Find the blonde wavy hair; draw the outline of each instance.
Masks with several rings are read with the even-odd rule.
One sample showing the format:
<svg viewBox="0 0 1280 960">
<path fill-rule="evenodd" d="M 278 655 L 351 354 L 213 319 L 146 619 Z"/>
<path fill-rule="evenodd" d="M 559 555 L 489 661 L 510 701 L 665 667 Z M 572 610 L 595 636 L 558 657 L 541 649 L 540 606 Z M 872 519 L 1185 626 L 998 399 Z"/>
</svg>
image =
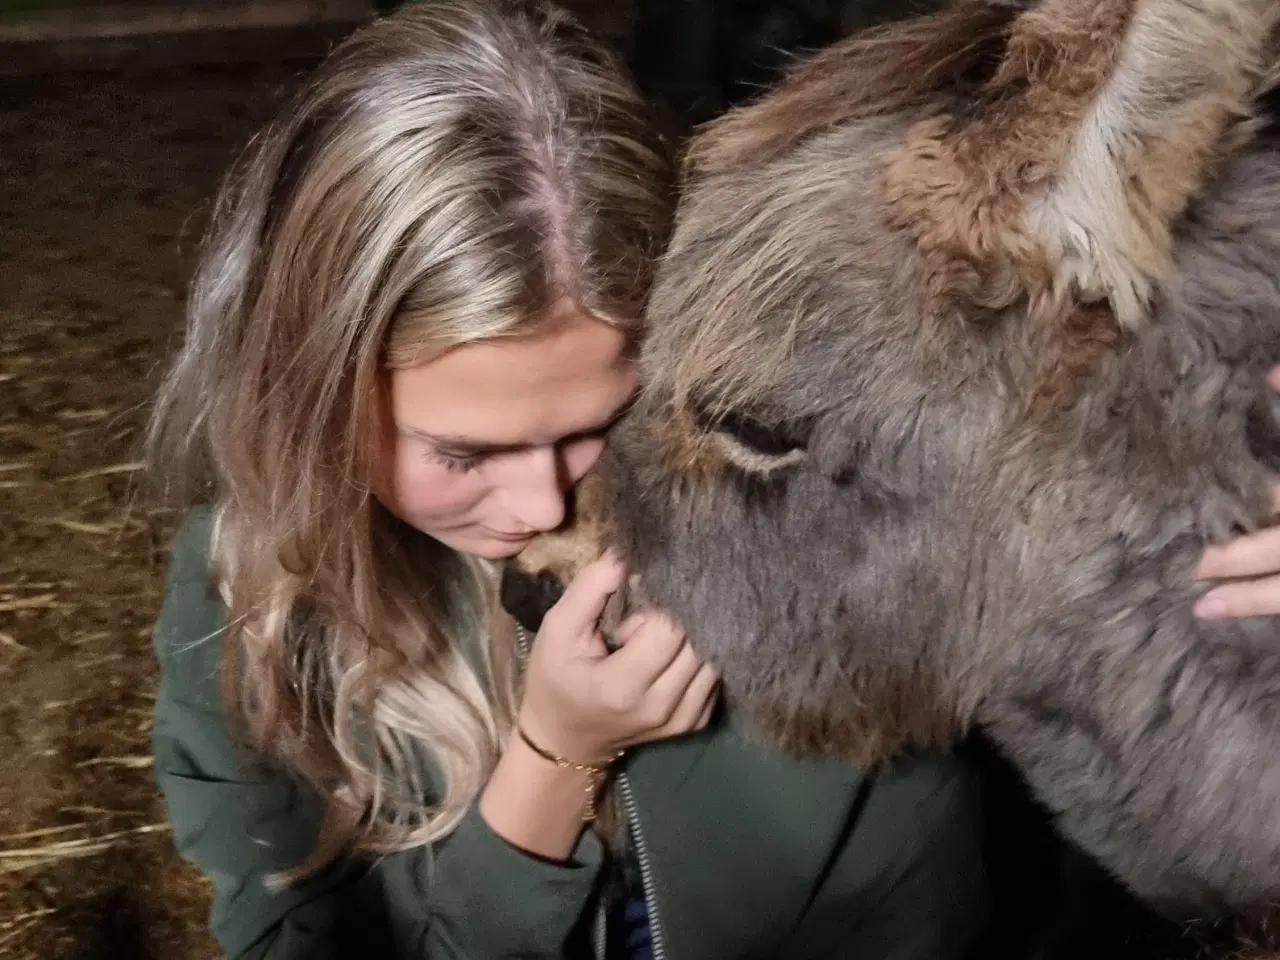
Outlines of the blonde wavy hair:
<svg viewBox="0 0 1280 960">
<path fill-rule="evenodd" d="M 454 829 L 487 779 L 512 721 L 516 693 L 511 636 L 496 628 L 493 571 L 400 524 L 371 496 L 371 480 L 378 468 L 383 370 L 422 363 L 455 345 L 529 332 L 563 296 L 635 335 L 674 205 L 672 164 L 641 100 L 611 55 L 561 10 L 532 4 L 430 0 L 376 21 L 337 47 L 278 121 L 255 140 L 223 186 L 191 293 L 185 342 L 160 391 L 149 435 L 151 457 L 172 499 L 214 505 L 213 572 L 229 609 L 223 692 L 250 746 L 311 782 L 328 801 L 328 816 L 313 856 L 285 877 L 304 876 L 345 852 L 392 852 L 436 840 Z M 423 763 L 435 766 L 444 792 L 424 798 Z"/>
</svg>

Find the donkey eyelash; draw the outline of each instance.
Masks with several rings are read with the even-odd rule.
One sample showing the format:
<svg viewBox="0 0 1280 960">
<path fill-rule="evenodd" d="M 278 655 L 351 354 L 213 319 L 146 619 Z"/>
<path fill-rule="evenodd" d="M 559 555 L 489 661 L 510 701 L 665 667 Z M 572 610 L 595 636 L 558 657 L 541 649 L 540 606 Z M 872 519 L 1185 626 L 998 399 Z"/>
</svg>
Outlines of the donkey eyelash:
<svg viewBox="0 0 1280 960">
<path fill-rule="evenodd" d="M 705 407 L 694 406 L 693 414 L 694 422 L 706 432 L 706 437 L 730 463 L 749 474 L 768 477 L 778 471 L 797 465 L 804 460 L 809 423 L 797 423 L 782 425 L 769 425 L 744 412 L 729 410 L 712 413 Z"/>
<path fill-rule="evenodd" d="M 710 441 L 717 446 L 726 460 L 746 473 L 768 477 L 778 471 L 797 465 L 804 460 L 806 455 L 804 449 L 796 447 L 781 453 L 764 452 L 745 443 L 731 434 L 721 431 L 714 431 L 709 434 Z"/>
</svg>

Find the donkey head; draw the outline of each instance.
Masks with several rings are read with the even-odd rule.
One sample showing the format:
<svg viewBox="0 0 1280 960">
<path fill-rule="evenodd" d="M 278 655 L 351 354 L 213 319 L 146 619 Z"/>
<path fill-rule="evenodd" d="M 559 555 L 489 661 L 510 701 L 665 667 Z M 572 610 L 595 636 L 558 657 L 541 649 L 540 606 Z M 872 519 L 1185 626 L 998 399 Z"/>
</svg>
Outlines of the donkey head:
<svg viewBox="0 0 1280 960">
<path fill-rule="evenodd" d="M 869 759 L 901 744 L 950 736 L 967 720 L 984 687 L 964 677 L 975 665 L 948 644 L 957 611 L 987 602 L 974 585 L 995 576 L 982 546 L 1002 534 L 1001 515 L 1025 503 L 1036 483 L 1019 466 L 1020 452 L 1046 445 L 1102 360 L 1150 320 L 1153 292 L 1172 270 L 1173 230 L 1190 201 L 1253 130 L 1251 104 L 1274 65 L 1272 38 L 1280 7 L 1265 0 L 1042 0 L 1038 3 L 968 0 L 938 13 L 860 34 L 816 58 L 765 100 L 713 123 L 693 142 L 677 230 L 651 302 L 641 401 L 619 429 L 604 468 L 611 504 L 597 475 L 588 479 L 572 525 L 535 543 L 512 566 L 508 599 L 534 625 L 573 573 L 618 537 L 654 593 L 684 618 L 705 654 L 720 663 L 729 692 L 751 706 L 780 744 Z"/>
<path fill-rule="evenodd" d="M 989 594 L 993 579 L 1016 584 L 1019 564 L 1051 574 L 1051 552 L 1089 549 L 1068 530 L 1027 525 L 1048 509 L 1036 460 L 1059 458 L 1086 385 L 1108 359 L 1150 325 L 1156 289 L 1172 273 L 1173 231 L 1189 203 L 1251 132 L 1250 107 L 1267 69 L 1279 5 L 1262 2 L 1046 0 L 1037 4 L 962 3 L 934 15 L 859 35 L 813 60 L 766 100 L 711 124 L 693 143 L 675 236 L 651 301 L 639 405 L 616 432 L 607 472 L 622 543 L 653 594 L 683 618 L 696 644 L 722 671 L 727 691 L 753 710 L 771 737 L 786 747 L 871 759 L 902 744 L 949 738 L 971 717 L 1002 654 L 993 641 L 976 657 L 972 630 L 1023 607 L 1053 602 L 1052 588 Z"/>
</svg>

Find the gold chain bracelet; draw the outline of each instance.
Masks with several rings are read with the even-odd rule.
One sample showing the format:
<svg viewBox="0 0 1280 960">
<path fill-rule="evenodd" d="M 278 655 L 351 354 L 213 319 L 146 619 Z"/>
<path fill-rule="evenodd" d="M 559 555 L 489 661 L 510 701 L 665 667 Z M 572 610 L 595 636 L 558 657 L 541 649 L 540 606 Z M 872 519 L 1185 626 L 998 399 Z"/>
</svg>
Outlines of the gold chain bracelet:
<svg viewBox="0 0 1280 960">
<path fill-rule="evenodd" d="M 583 822 L 590 823 L 596 819 L 596 796 L 601 782 L 611 765 L 624 754 L 620 751 L 602 764 L 579 763 L 554 754 L 535 743 L 521 727 L 517 724 L 516 731 L 525 744 L 538 755 L 562 769 L 567 769 L 587 774 L 586 803 L 582 817 Z"/>
</svg>

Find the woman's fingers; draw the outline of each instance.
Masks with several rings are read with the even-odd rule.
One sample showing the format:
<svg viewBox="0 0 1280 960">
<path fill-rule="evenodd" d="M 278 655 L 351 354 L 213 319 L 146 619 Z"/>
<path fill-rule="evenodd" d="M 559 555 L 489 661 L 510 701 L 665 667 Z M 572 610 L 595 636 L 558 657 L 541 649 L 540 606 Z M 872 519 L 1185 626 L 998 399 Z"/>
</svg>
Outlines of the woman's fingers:
<svg viewBox="0 0 1280 960">
<path fill-rule="evenodd" d="M 719 676 L 710 665 L 701 663 L 687 645 L 669 668 L 647 692 L 648 702 L 640 708 L 651 710 L 647 729 L 639 731 L 622 745 L 627 746 L 663 739 L 702 728 L 708 723 L 714 709 L 718 693 Z"/>
<path fill-rule="evenodd" d="M 1247 581 L 1220 586 L 1201 597 L 1195 608 L 1196 615 L 1205 619 L 1217 619 L 1280 615 L 1280 574 Z"/>
<path fill-rule="evenodd" d="M 672 736 L 704 727 L 709 720 L 715 704 L 719 679 L 714 669 L 709 664 L 701 664 L 699 670 L 687 687 L 681 702 L 663 730 L 666 735 Z"/>
<path fill-rule="evenodd" d="M 1280 526 L 1240 536 L 1223 545 L 1211 547 L 1205 552 L 1195 572 L 1196 579 L 1228 579 L 1241 581 L 1220 586 L 1203 595 L 1195 606 L 1195 615 L 1208 619 L 1234 618 L 1280 614 Z M 1266 381 L 1273 390 L 1280 391 L 1280 365 L 1269 370 Z M 1271 489 L 1271 504 L 1273 513 L 1280 514 L 1280 483 Z"/>
<path fill-rule="evenodd" d="M 562 638 L 578 638 L 595 636 L 598 622 L 610 597 L 621 587 L 627 569 L 616 555 L 609 553 L 585 567 L 569 583 L 560 599 L 546 614 L 540 634 L 547 634 Z"/>
<path fill-rule="evenodd" d="M 679 652 L 667 668 L 648 688 L 645 694 L 646 719 L 654 730 L 664 728 L 677 713 L 692 683 L 702 666 L 692 648 L 684 641 Z"/>
<path fill-rule="evenodd" d="M 1208 548 L 1196 570 L 1196 579 L 1226 579 L 1267 575 L 1280 573 L 1280 526 L 1262 530 L 1240 536 L 1225 544 Z"/>
<path fill-rule="evenodd" d="M 694 730 L 700 730 L 706 727 L 710 720 L 714 712 L 718 699 L 718 682 L 713 685 L 710 693 L 707 698 L 702 712 L 692 728 Z"/>
<path fill-rule="evenodd" d="M 618 638 L 623 641 L 621 646 L 600 665 L 601 687 L 610 690 L 613 697 L 638 703 L 645 693 L 670 666 L 680 653 L 684 642 L 684 632 L 666 616 L 656 613 L 647 613 L 628 619 L 618 631 Z"/>
</svg>

